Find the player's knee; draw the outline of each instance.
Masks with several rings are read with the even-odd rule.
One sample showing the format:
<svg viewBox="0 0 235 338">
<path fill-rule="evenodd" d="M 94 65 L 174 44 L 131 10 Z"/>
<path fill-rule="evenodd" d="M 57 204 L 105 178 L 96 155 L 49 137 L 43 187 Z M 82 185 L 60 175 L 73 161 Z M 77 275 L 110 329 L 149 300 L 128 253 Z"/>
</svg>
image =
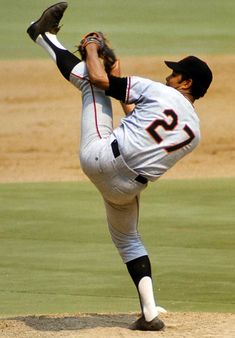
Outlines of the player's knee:
<svg viewBox="0 0 235 338">
<path fill-rule="evenodd" d="M 113 227 L 109 226 L 111 236 L 114 243 L 119 253 L 122 258 L 124 263 L 126 263 L 141 256 L 147 255 L 147 252 L 141 240 L 140 236 L 137 232 L 128 234 L 124 234 L 113 228 Z"/>
</svg>

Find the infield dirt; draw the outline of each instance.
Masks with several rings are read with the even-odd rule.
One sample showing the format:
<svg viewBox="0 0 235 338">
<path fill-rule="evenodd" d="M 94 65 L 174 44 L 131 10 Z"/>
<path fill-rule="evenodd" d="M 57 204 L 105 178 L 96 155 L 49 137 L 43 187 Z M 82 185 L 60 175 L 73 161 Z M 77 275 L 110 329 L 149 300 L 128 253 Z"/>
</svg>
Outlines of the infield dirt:
<svg viewBox="0 0 235 338">
<path fill-rule="evenodd" d="M 73 181 L 86 179 L 80 168 L 78 157 L 80 126 L 81 101 L 79 92 L 62 78 L 51 60 L 32 60 L 30 61 L 0 61 L 1 72 L 0 91 L 1 118 L 0 131 L 0 182 Z M 63 315 L 32 317 L 21 317 L 10 319 L 0 319 L 0 337 L 85 337 L 89 338 L 124 337 L 193 337 L 235 337 L 235 314 L 190 313 L 170 313 L 163 316 L 167 327 L 166 332 L 152 333 L 132 332 L 127 329 L 128 325 L 136 318 L 132 314 L 97 314 Z M 214 81 L 206 97 L 198 101 L 195 105 L 201 121 L 202 139 L 200 146 L 191 154 L 175 166 L 165 177 L 170 178 L 215 177 L 230 177 L 235 175 L 235 135 L 234 131 L 235 81 L 235 56 L 220 56 L 205 57 L 214 72 Z M 169 72 L 162 60 L 173 58 L 167 56 L 150 58 L 124 58 L 122 63 L 123 75 L 137 75 L 165 82 L 165 78 Z M 118 125 L 122 113 L 118 103 L 114 101 L 114 125 Z"/>
<path fill-rule="evenodd" d="M 84 338 L 134 338 L 151 337 L 174 338 L 217 338 L 234 337 L 235 333 L 235 315 L 233 314 L 189 313 L 173 313 L 162 316 L 167 326 L 164 331 L 156 332 L 150 332 L 132 331 L 128 329 L 128 325 L 137 317 L 132 314 L 91 314 L 40 316 L 19 317 L 14 319 L 0 320 L 0 337 L 12 337 L 23 338 L 42 337 L 49 338 L 53 337 Z"/>
<path fill-rule="evenodd" d="M 67 181 L 80 180 L 85 178 L 81 171 L 78 158 L 81 104 L 80 93 L 60 75 L 52 61 L 47 60 L 29 61 L 0 61 L 1 73 L 0 91 L 1 113 L 0 136 L 0 182 L 31 181 Z M 231 71 L 235 66 L 235 56 L 213 56 L 206 58 L 214 73 L 214 81 L 207 95 L 203 99 L 196 101 L 195 106 L 201 121 L 202 137 L 201 143 L 195 151 L 176 165 L 165 177 L 181 178 L 190 177 L 223 177 L 234 176 L 235 156 L 234 112 L 235 100 L 235 74 Z M 138 75 L 165 82 L 165 78 L 170 72 L 162 61 L 173 57 L 165 57 L 143 58 L 124 58 L 122 62 L 123 75 Z M 123 114 L 118 102 L 113 101 L 114 113 L 114 126 L 118 125 L 119 121 Z"/>
</svg>

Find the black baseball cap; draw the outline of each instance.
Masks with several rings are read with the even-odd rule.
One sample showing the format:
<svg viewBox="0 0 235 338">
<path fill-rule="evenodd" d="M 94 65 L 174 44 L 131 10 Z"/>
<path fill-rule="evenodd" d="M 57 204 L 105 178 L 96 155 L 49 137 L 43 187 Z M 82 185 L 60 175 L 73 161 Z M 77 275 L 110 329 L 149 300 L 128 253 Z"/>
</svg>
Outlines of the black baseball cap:
<svg viewBox="0 0 235 338">
<path fill-rule="evenodd" d="M 187 56 L 187 57 L 177 62 L 169 61 L 165 61 L 165 64 L 171 69 L 177 73 L 184 74 L 193 80 L 193 90 L 195 94 L 195 98 L 198 98 L 204 96 L 212 81 L 213 76 L 212 72 L 206 62 L 203 61 L 195 56 Z"/>
</svg>

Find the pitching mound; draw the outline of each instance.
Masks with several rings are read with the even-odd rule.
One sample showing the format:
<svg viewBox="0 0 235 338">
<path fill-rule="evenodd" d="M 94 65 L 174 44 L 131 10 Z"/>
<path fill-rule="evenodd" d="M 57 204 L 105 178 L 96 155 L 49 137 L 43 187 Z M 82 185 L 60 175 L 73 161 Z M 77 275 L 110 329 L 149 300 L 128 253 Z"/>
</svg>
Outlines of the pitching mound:
<svg viewBox="0 0 235 338">
<path fill-rule="evenodd" d="M 89 338 L 146 337 L 157 337 L 172 338 L 174 337 L 181 338 L 185 337 L 196 338 L 210 337 L 217 338 L 235 337 L 235 314 L 201 313 L 169 313 L 161 316 L 166 325 L 166 330 L 159 332 L 150 332 L 132 331 L 128 329 L 129 324 L 136 319 L 136 315 L 132 314 L 88 314 L 66 315 L 35 316 L 21 317 L 0 320 L 0 337 L 16 337 L 20 338 L 45 337 L 70 337 Z"/>
</svg>

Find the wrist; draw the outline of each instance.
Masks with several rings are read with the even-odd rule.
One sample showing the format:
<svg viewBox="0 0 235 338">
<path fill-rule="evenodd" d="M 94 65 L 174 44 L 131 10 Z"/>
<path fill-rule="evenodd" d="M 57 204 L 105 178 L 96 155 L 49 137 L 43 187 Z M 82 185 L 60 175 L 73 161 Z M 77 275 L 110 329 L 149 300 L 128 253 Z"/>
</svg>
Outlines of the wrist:
<svg viewBox="0 0 235 338">
<path fill-rule="evenodd" d="M 99 45 L 97 43 L 93 42 L 90 43 L 85 46 L 85 48 L 87 52 L 92 51 L 97 51 L 98 53 Z"/>
</svg>

